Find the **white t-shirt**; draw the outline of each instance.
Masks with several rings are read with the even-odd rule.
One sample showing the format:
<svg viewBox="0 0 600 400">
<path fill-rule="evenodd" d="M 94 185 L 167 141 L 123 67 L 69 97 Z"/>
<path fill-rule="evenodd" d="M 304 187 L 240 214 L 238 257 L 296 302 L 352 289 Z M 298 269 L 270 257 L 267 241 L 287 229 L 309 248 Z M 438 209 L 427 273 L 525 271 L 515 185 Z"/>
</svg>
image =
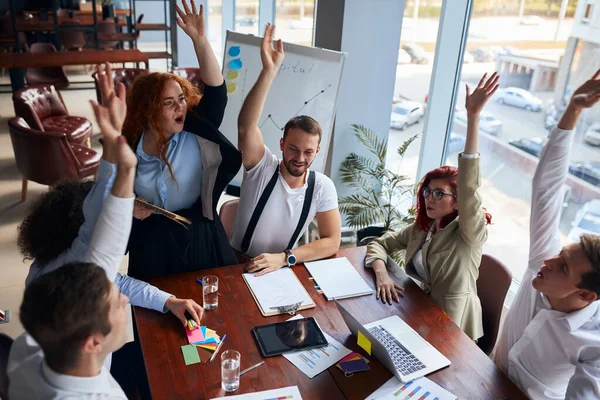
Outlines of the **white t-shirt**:
<svg viewBox="0 0 600 400">
<path fill-rule="evenodd" d="M 280 253 L 286 249 L 299 221 L 308 184 L 306 182 L 301 188 L 291 189 L 280 173 L 272 193 L 264 208 L 255 230 L 248 250 L 246 254 L 253 257 L 263 253 Z M 240 251 L 244 235 L 255 208 L 264 190 L 280 162 L 265 145 L 265 153 L 260 162 L 250 170 L 244 172 L 241 186 L 240 201 L 236 217 L 234 228 L 230 242 L 233 248 Z M 338 201 L 336 189 L 330 178 L 316 171 L 314 192 L 309 213 L 303 228 L 300 232 L 304 232 L 317 213 L 329 211 L 338 208 Z M 297 239 L 293 247 L 297 247 Z"/>
</svg>

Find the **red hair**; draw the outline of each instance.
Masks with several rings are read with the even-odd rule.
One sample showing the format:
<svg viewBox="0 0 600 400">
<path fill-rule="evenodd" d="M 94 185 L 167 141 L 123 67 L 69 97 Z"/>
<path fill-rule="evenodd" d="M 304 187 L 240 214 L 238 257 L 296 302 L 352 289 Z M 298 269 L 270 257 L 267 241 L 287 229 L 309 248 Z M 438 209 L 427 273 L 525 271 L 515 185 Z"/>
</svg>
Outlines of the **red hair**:
<svg viewBox="0 0 600 400">
<path fill-rule="evenodd" d="M 171 166 L 166 157 L 167 145 L 169 138 L 159 125 L 163 107 L 162 98 L 164 90 L 168 81 L 174 80 L 180 85 L 186 101 L 188 111 L 198 104 L 201 98 L 199 90 L 186 79 L 172 73 L 157 72 L 138 76 L 128 91 L 127 102 L 127 114 L 122 131 L 128 142 L 135 152 L 135 148 L 143 132 L 155 131 L 159 133 L 158 148 L 161 160 L 167 165 L 172 179 L 176 181 Z"/>
<path fill-rule="evenodd" d="M 451 166 L 443 166 L 436 169 L 429 171 L 422 179 L 418 186 L 416 212 L 416 218 L 415 225 L 424 231 L 428 231 L 433 220 L 427 216 L 426 209 L 425 198 L 422 193 L 422 189 L 430 184 L 431 180 L 438 179 L 445 179 L 451 188 L 453 194 L 457 196 L 457 186 L 458 168 Z M 443 218 L 440 223 L 440 229 L 445 227 L 459 215 L 459 211 L 455 210 Z M 485 214 L 486 223 L 490 225 L 492 217 L 487 211 Z"/>
</svg>

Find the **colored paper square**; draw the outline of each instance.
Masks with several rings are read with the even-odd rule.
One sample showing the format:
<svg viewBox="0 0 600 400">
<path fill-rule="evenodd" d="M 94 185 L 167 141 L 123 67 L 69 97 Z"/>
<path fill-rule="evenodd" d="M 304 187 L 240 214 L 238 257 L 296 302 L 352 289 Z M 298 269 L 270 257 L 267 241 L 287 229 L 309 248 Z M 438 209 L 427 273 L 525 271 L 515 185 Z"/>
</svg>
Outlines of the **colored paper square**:
<svg viewBox="0 0 600 400">
<path fill-rule="evenodd" d="M 357 340 L 357 344 L 362 348 L 370 355 L 371 355 L 371 343 L 363 333 L 359 330 L 358 329 Z"/>
<path fill-rule="evenodd" d="M 208 327 L 204 326 L 199 327 L 201 328 L 203 336 L 206 338 L 207 336 L 207 328 Z"/>
<path fill-rule="evenodd" d="M 196 347 L 195 345 L 183 345 L 185 346 L 181 346 L 181 348 L 186 366 L 188 365 L 195 364 L 201 362 L 201 360 Z"/>
<path fill-rule="evenodd" d="M 196 346 L 197 350 L 198 353 L 202 361 L 202 362 L 206 362 L 209 360 L 212 355 L 213 354 L 209 351 L 200 347 L 201 346 Z"/>
<path fill-rule="evenodd" d="M 202 348 L 213 352 L 215 351 L 217 346 L 215 345 L 197 345 Z"/>
<path fill-rule="evenodd" d="M 195 344 L 207 345 L 211 345 L 212 344 L 216 345 L 218 344 L 216 340 L 214 338 L 210 338 L 200 342 L 195 342 Z"/>
<path fill-rule="evenodd" d="M 201 329 L 197 329 L 191 330 L 186 326 L 185 328 L 187 337 L 190 344 L 204 341 L 205 339 Z"/>
</svg>

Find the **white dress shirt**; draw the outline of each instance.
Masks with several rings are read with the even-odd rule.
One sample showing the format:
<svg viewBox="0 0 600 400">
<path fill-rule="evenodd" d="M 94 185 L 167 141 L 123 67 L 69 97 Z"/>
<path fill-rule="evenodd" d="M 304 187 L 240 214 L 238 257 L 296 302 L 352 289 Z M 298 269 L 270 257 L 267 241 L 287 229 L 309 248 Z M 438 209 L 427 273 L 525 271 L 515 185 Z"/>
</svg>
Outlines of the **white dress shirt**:
<svg viewBox="0 0 600 400">
<path fill-rule="evenodd" d="M 24 333 L 14 341 L 12 345 L 7 366 L 7 374 L 9 378 L 9 399 L 14 400 L 73 399 L 126 399 L 125 395 L 117 383 L 110 374 L 108 368 L 104 365 L 96 377 L 88 377 L 84 378 L 64 375 L 52 371 L 45 362 L 44 354 L 40 347 L 28 333 Z M 92 236 L 88 251 L 83 261 L 93 263 L 104 269 L 110 281 L 114 281 L 121 261 L 126 250 L 127 242 L 131 229 L 134 198 L 119 198 L 109 194 L 105 201 Z"/>
<path fill-rule="evenodd" d="M 533 181 L 530 229 L 530 248 L 528 268 L 523 278 L 517 295 L 508 313 L 496 346 L 495 355 L 496 364 L 532 399 L 579 399 L 583 400 L 600 399 L 600 302 L 596 301 L 581 310 L 567 314 L 552 309 L 546 297 L 532 287 L 531 282 L 545 261 L 560 252 L 559 228 L 560 216 L 563 199 L 562 188 L 567 176 L 569 156 L 573 133 L 554 127 L 551 133 L 548 142 L 542 151 Z"/>
</svg>

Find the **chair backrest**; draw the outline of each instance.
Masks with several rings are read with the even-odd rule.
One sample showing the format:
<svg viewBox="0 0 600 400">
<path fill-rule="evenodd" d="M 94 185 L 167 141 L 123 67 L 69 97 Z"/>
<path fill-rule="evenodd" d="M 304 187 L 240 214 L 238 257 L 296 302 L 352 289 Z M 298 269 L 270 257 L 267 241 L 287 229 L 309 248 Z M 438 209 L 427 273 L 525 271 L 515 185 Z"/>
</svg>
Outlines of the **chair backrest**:
<svg viewBox="0 0 600 400">
<path fill-rule="evenodd" d="M 10 336 L 0 333 L 0 398 L 8 400 L 8 388 L 7 365 L 8 359 L 13 340 Z"/>
<path fill-rule="evenodd" d="M 64 49 L 79 49 L 83 47 L 86 43 L 87 39 L 85 34 L 83 30 L 74 30 L 75 27 L 82 26 L 78 20 L 69 20 L 61 23 L 61 26 L 67 26 L 71 27 L 67 30 L 61 30 L 60 35 L 60 42 Z"/>
<path fill-rule="evenodd" d="M 204 93 L 204 83 L 201 78 L 200 72 L 200 68 L 189 68 L 179 67 L 172 70 L 172 73 L 176 74 L 186 79 L 199 89 L 200 93 Z"/>
<path fill-rule="evenodd" d="M 147 74 L 150 72 L 146 69 L 134 68 L 112 68 L 112 73 L 115 85 L 119 83 L 123 83 L 127 90 L 130 88 L 133 82 L 138 76 Z M 97 74 L 95 71 L 92 75 L 95 84 L 97 99 L 98 103 L 101 103 L 101 96 L 98 84 Z"/>
<path fill-rule="evenodd" d="M 21 89 L 13 94 L 13 103 L 15 111 L 15 115 L 24 119 L 30 127 L 37 130 L 44 131 L 42 124 L 42 120 L 51 116 L 69 115 L 58 93 L 53 85 L 36 85 Z"/>
<path fill-rule="evenodd" d="M 79 179 L 77 160 L 67 139 L 66 132 L 47 132 L 31 129 L 23 118 L 16 117 L 9 120 L 9 130 L 17 167 L 23 178 L 45 185 L 53 185 L 64 180 L 75 180 Z"/>
<path fill-rule="evenodd" d="M 228 238 L 231 238 L 235 222 L 237 212 L 239 204 L 239 199 L 234 199 L 228 201 L 223 204 L 220 209 L 219 214 L 220 219 Z"/>
<path fill-rule="evenodd" d="M 512 275 L 509 269 L 501 262 L 492 256 L 483 254 L 479 270 L 479 277 L 477 281 L 477 292 L 481 302 L 483 317 L 483 324 L 484 336 L 478 340 L 478 346 L 488 355 L 492 352 L 498 335 L 500 324 L 501 316 L 506 295 L 512 282 Z"/>
<path fill-rule="evenodd" d="M 144 16 L 143 12 L 138 18 L 136 22 L 135 31 L 136 32 L 135 35 L 136 39 L 139 39 L 141 32 L 137 27 L 137 25 L 142 23 Z"/>
<path fill-rule="evenodd" d="M 26 68 L 26 77 L 28 85 L 48 84 L 52 84 L 59 89 L 65 88 L 70 84 L 63 68 L 64 67 L 46 67 Z M 41 53 L 56 52 L 54 45 L 50 43 L 33 43 L 29 48 L 29 52 L 38 54 Z"/>
</svg>

